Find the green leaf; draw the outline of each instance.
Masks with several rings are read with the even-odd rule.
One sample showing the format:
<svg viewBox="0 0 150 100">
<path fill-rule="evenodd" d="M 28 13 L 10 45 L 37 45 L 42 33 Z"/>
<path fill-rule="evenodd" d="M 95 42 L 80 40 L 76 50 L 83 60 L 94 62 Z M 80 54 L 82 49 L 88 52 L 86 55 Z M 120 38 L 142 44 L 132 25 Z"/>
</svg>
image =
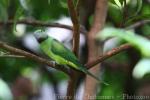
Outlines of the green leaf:
<svg viewBox="0 0 150 100">
<path fill-rule="evenodd" d="M 139 79 L 143 78 L 146 74 L 150 73 L 150 59 L 144 58 L 140 60 L 136 65 L 133 70 L 133 73 L 132 73 L 135 78 Z"/>
<path fill-rule="evenodd" d="M 68 8 L 67 2 L 65 2 L 61 0 L 60 3 L 63 8 Z"/>
<path fill-rule="evenodd" d="M 137 9 L 134 15 L 134 16 L 138 15 L 138 14 L 141 10 L 143 2 L 142 0 L 137 0 Z"/>
<path fill-rule="evenodd" d="M 144 15 L 150 14 L 150 4 L 144 4 L 141 11 L 141 14 Z"/>
<path fill-rule="evenodd" d="M 123 5 L 126 0 L 119 0 L 119 2 L 121 3 L 122 7 Z"/>
<path fill-rule="evenodd" d="M 0 4 L 6 7 L 8 6 L 9 2 L 9 0 L 0 0 Z"/>
<path fill-rule="evenodd" d="M 109 3 L 108 15 L 111 20 L 116 24 L 120 25 L 123 21 L 123 14 L 121 9 L 120 9 L 115 5 L 111 3 Z"/>
<path fill-rule="evenodd" d="M 0 5 L 0 20 L 2 20 L 6 22 L 8 18 L 7 9 L 6 5 L 5 7 L 1 2 Z"/>
<path fill-rule="evenodd" d="M 20 0 L 20 4 L 18 8 L 17 9 L 16 13 L 15 14 L 13 27 L 13 31 L 16 31 L 16 24 L 18 23 L 16 23 L 18 19 L 22 16 L 23 16 L 24 12 L 28 10 L 28 11 L 31 10 L 29 4 L 31 1 L 32 0 Z"/>
<path fill-rule="evenodd" d="M 20 5 L 17 10 L 15 15 L 13 27 L 13 31 L 16 31 L 16 26 L 17 22 L 16 24 L 17 21 L 21 16 L 22 15 L 24 10 L 23 9 Z"/>
<path fill-rule="evenodd" d="M 52 3 L 51 2 L 51 0 L 48 0 L 48 4 Z"/>
<path fill-rule="evenodd" d="M 126 22 L 125 23 L 126 27 L 127 26 L 137 21 L 145 19 L 145 16 L 147 16 L 139 13 L 141 12 L 143 5 L 143 1 L 141 0 L 135 0 L 137 1 L 136 5 L 137 6 L 132 8 L 128 9 L 132 11 L 128 12 L 130 13 L 130 16 L 128 17 Z M 134 9 L 134 12 L 131 10 Z M 130 5 L 133 6 L 135 5 Z"/>
<path fill-rule="evenodd" d="M 109 2 L 115 4 L 115 1 L 113 0 L 109 0 Z"/>
<path fill-rule="evenodd" d="M 118 6 L 119 7 L 121 7 L 123 4 L 125 0 L 109 0 L 110 2 Z"/>
<path fill-rule="evenodd" d="M 19 0 L 20 2 L 20 7 L 23 7 L 21 8 L 27 11 L 30 11 L 31 10 L 30 3 L 31 0 Z"/>
<path fill-rule="evenodd" d="M 136 22 L 142 20 L 150 19 L 150 14 L 147 14 L 143 15 L 135 16 L 129 19 L 125 22 L 125 26 L 127 26 L 131 25 L 131 24 Z"/>
<path fill-rule="evenodd" d="M 13 97 L 11 91 L 9 87 L 6 83 L 7 82 L 4 82 L 0 77 L 0 100 L 13 100 Z"/>
<path fill-rule="evenodd" d="M 114 0 L 115 4 L 120 8 L 122 7 L 120 0 Z"/>
<path fill-rule="evenodd" d="M 129 43 L 133 45 L 133 46 L 139 50 L 140 50 L 141 54 L 146 57 L 150 57 L 150 41 L 142 36 L 139 35 L 132 31 L 127 31 L 123 29 L 109 28 L 105 28 L 100 32 L 99 32 L 96 38 L 99 40 L 101 39 L 103 40 L 113 37 L 117 37 L 124 40 Z"/>
<path fill-rule="evenodd" d="M 146 36 L 150 36 L 150 25 L 147 24 L 141 27 L 141 29 L 142 33 Z"/>
</svg>

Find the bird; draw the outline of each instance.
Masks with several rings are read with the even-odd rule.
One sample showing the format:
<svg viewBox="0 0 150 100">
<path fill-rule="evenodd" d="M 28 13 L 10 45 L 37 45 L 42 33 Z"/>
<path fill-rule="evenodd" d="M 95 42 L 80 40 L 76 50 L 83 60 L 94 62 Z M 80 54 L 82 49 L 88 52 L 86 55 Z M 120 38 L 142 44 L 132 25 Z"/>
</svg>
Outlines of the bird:
<svg viewBox="0 0 150 100">
<path fill-rule="evenodd" d="M 42 51 L 49 57 L 57 63 L 57 64 L 66 66 L 73 69 L 77 70 L 86 74 L 90 76 L 98 81 L 103 83 L 107 85 L 108 85 L 108 84 L 104 82 L 90 72 L 88 70 L 84 65 L 80 63 L 78 59 L 72 51 L 64 46 L 63 43 L 60 42 L 52 37 L 47 35 L 45 31 L 41 30 L 36 30 L 34 33 L 34 35 L 39 44 Z"/>
</svg>

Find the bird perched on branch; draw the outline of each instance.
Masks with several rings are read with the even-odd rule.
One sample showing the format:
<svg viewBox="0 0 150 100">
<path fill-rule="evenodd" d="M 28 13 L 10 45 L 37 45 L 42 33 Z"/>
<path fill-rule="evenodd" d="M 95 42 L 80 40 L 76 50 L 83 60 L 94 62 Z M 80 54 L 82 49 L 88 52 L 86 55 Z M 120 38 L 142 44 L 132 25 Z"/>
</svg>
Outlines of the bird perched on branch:
<svg viewBox="0 0 150 100">
<path fill-rule="evenodd" d="M 61 65 L 68 66 L 66 67 L 72 68 L 79 71 L 84 73 L 87 74 L 100 82 L 105 83 L 103 84 L 108 84 L 104 82 L 94 75 L 87 70 L 89 69 L 86 69 L 86 67 L 82 65 L 72 51 L 65 47 L 62 43 L 51 37 L 47 35 L 44 31 L 40 30 L 36 30 L 38 31 L 35 31 L 34 35 L 37 41 L 39 42 L 40 46 L 40 47 L 45 54 L 52 59 L 57 63 Z"/>
</svg>

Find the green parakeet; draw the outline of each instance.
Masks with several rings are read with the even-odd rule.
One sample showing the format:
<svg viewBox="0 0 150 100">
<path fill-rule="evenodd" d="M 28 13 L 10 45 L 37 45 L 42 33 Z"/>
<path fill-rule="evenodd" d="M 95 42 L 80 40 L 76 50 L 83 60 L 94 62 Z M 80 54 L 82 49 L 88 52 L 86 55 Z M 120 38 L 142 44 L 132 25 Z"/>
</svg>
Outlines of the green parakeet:
<svg viewBox="0 0 150 100">
<path fill-rule="evenodd" d="M 52 59 L 57 63 L 61 65 L 67 65 L 65 66 L 70 67 L 82 72 L 89 75 L 90 76 L 99 81 L 101 82 L 103 81 L 101 80 L 87 70 L 85 66 L 82 65 L 74 54 L 75 53 L 73 53 L 60 42 L 53 38 L 47 35 L 44 31 L 40 30 L 37 30 L 34 34 L 35 37 L 38 42 L 39 42 L 40 46 L 40 47 L 44 53 Z M 108 83 L 104 83 L 104 82 L 102 83 L 106 84 Z"/>
</svg>

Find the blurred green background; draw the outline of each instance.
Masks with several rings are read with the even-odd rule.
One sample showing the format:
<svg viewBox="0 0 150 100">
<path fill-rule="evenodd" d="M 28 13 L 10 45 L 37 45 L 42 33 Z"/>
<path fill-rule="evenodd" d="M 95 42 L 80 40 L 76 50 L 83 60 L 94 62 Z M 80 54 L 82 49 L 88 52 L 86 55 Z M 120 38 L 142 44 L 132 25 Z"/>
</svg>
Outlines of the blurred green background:
<svg viewBox="0 0 150 100">
<path fill-rule="evenodd" d="M 102 73 L 101 77 L 110 84 L 109 86 L 101 85 L 97 94 L 97 98 L 102 100 L 109 99 L 116 100 L 129 99 L 129 97 L 134 95 L 139 96 L 149 96 L 149 99 L 138 99 L 141 100 L 150 100 L 150 50 L 150 40 L 149 42 L 150 36 L 150 17 L 150 0 L 109 0 L 108 7 L 107 19 L 105 24 L 104 31 L 98 34 L 104 34 L 104 36 L 100 36 L 99 40 L 105 40 L 104 53 L 113 48 L 125 43 L 129 43 L 133 45 L 133 48 L 118 54 L 109 59 L 102 63 Z M 16 22 L 23 19 L 32 20 L 37 20 L 45 22 L 54 23 L 59 23 L 68 25 L 72 25 L 68 11 L 66 0 L 0 0 L 0 22 L 4 22 L 0 26 L 0 41 L 2 41 L 13 46 L 44 57 L 46 57 L 40 50 L 37 43 L 34 38 L 32 34 L 35 30 L 40 28 L 45 29 L 46 32 L 62 42 L 69 48 L 71 48 L 72 34 L 70 30 L 62 29 L 58 28 L 38 27 L 33 26 L 24 24 L 18 24 L 14 23 L 13 25 L 6 24 L 8 20 L 13 20 Z M 65 95 L 68 80 L 68 76 L 62 72 L 56 70 L 40 64 L 31 60 L 23 58 L 8 57 L 6 56 L 10 54 L 2 48 L 0 48 L 0 100 L 9 100 L 13 99 L 20 100 L 53 100 L 58 99 L 55 94 L 61 95 Z M 90 11 L 81 12 L 81 17 L 80 21 L 83 26 L 88 30 L 93 20 L 93 15 L 94 11 L 89 7 L 88 10 Z M 85 34 L 81 33 L 80 51 L 81 61 L 85 63 L 87 55 L 86 40 Z M 138 27 L 132 28 L 127 30 L 127 27 L 137 22 L 145 21 L 145 19 L 148 23 L 142 24 Z M 79 82 L 78 96 L 82 95 L 83 91 L 81 87 L 84 87 L 82 78 Z M 85 12 L 90 14 L 86 23 L 84 23 L 84 19 L 81 19 Z M 90 4 L 84 2 L 81 3 L 79 11 L 85 6 L 90 6 Z M 78 0 L 74 0 L 75 5 Z M 4 93 L 3 90 L 7 90 Z M 106 39 L 111 37 L 111 39 Z"/>
</svg>

